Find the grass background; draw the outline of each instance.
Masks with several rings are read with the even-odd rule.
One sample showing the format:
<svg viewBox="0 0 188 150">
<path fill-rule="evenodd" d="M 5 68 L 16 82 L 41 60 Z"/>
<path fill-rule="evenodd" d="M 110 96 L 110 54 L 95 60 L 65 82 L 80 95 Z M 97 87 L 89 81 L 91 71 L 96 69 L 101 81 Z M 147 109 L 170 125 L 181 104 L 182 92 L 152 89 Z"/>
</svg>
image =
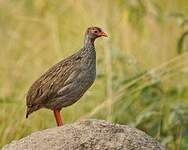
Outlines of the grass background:
<svg viewBox="0 0 188 150">
<path fill-rule="evenodd" d="M 167 0 L 163 1 L 155 0 L 97 0 L 93 1 L 79 0 L 18 0 L 0 0 L 0 109 L 0 147 L 15 139 L 19 139 L 33 132 L 55 126 L 53 115 L 49 110 L 41 110 L 34 113 L 27 121 L 25 118 L 25 97 L 28 89 L 35 80 L 52 65 L 81 48 L 83 44 L 83 36 L 87 27 L 92 26 L 98 26 L 108 33 L 109 39 L 104 38 L 96 41 L 97 57 L 97 78 L 94 85 L 90 89 L 77 103 L 67 108 L 63 109 L 62 113 L 65 123 L 70 123 L 85 118 L 93 118 L 109 120 L 116 123 L 127 124 L 145 131 L 147 133 L 158 140 L 169 149 L 174 150 L 186 150 L 188 146 L 188 55 L 186 52 L 188 49 L 188 0 Z"/>
</svg>

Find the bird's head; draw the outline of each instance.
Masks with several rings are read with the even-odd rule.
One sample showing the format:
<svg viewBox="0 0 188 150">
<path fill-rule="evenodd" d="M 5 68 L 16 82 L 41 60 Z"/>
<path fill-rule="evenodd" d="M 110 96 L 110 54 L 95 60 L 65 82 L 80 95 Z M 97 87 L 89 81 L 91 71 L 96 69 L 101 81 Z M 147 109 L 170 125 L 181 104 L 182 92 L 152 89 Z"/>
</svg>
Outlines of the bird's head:
<svg viewBox="0 0 188 150">
<path fill-rule="evenodd" d="M 91 38 L 89 39 L 95 40 L 96 38 L 103 37 L 101 36 L 107 37 L 107 34 L 104 32 L 103 32 L 101 28 L 97 27 L 89 27 L 86 32 L 86 37 Z"/>
</svg>

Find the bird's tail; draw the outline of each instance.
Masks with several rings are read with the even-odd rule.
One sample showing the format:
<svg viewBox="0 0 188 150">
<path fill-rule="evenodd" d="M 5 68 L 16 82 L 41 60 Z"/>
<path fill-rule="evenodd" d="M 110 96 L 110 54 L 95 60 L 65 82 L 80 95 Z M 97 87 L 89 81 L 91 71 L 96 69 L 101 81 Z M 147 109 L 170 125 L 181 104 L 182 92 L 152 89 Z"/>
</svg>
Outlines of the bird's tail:
<svg viewBox="0 0 188 150">
<path fill-rule="evenodd" d="M 28 117 L 33 111 L 32 107 L 27 107 L 26 114 L 26 116 L 24 117 L 28 118 Z"/>
<path fill-rule="evenodd" d="M 39 105 L 33 105 L 31 106 L 27 106 L 26 115 L 25 117 L 28 118 L 31 113 L 39 109 L 40 108 Z"/>
<path fill-rule="evenodd" d="M 28 118 L 29 114 L 30 114 L 28 110 L 26 113 L 26 118 Z"/>
</svg>

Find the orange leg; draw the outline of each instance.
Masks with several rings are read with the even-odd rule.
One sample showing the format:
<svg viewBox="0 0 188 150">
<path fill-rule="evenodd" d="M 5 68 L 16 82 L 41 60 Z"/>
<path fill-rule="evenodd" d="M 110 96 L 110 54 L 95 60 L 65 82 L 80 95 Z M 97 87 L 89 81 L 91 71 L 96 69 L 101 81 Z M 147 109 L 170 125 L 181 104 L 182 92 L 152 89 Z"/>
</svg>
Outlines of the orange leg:
<svg viewBox="0 0 188 150">
<path fill-rule="evenodd" d="M 60 113 L 60 110 L 53 110 L 55 119 L 56 121 L 57 126 L 62 126 L 63 124 Z"/>
</svg>

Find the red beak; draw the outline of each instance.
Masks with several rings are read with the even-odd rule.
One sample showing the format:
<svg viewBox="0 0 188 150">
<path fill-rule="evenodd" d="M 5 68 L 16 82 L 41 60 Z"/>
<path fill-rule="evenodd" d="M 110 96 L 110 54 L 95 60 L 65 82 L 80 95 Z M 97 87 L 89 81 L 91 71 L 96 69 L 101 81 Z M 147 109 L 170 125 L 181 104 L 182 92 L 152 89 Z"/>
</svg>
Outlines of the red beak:
<svg viewBox="0 0 188 150">
<path fill-rule="evenodd" d="M 101 36 L 108 37 L 106 33 L 105 32 L 101 32 L 97 34 L 99 35 L 97 36 Z"/>
</svg>

